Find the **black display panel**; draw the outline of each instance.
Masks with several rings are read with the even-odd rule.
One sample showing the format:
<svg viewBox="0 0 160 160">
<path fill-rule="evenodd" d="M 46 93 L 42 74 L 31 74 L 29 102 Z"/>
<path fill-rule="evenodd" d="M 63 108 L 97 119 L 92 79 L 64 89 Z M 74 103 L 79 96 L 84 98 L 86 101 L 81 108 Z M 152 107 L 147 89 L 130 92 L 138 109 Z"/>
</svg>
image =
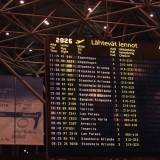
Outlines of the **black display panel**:
<svg viewBox="0 0 160 160">
<path fill-rule="evenodd" d="M 159 156 L 160 150 L 160 55 L 160 49 L 159 44 L 154 44 L 131 42 L 107 41 L 96 39 L 58 37 L 50 36 L 46 38 L 46 83 L 47 121 L 47 143 L 48 141 L 47 149 L 49 157 L 83 157 L 126 156 Z"/>
</svg>

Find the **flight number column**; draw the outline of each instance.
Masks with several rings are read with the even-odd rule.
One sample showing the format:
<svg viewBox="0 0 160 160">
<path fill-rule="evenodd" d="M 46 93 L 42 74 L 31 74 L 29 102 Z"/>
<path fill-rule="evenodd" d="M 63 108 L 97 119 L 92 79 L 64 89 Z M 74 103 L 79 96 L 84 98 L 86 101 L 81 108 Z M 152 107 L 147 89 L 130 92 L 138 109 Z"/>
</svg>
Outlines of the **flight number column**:
<svg viewBox="0 0 160 160">
<path fill-rule="evenodd" d="M 61 98 L 62 104 L 62 112 L 63 122 L 62 126 L 63 126 L 62 132 L 63 136 L 63 145 L 68 146 L 68 145 L 73 146 L 78 145 L 78 142 L 76 141 L 77 133 L 75 128 L 77 124 L 77 115 L 76 109 L 77 111 L 76 104 L 76 100 L 75 91 L 76 93 L 75 83 L 76 79 L 75 78 L 74 67 L 73 69 L 74 63 L 73 56 L 71 55 L 61 55 L 61 67 L 62 85 L 62 100 Z"/>
</svg>

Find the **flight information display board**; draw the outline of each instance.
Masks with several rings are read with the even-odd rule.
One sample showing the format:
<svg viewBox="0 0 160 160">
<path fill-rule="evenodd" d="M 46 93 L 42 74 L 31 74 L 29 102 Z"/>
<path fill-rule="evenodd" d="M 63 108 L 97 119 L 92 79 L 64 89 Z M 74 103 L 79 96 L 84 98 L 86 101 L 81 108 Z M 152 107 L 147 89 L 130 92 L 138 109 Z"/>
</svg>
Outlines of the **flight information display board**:
<svg viewBox="0 0 160 160">
<path fill-rule="evenodd" d="M 157 156 L 160 152 L 160 48 L 159 44 L 115 41 L 106 41 L 98 39 L 84 38 L 73 38 L 48 36 L 46 39 L 46 82 L 47 120 L 47 127 L 48 157 L 62 157 L 81 156 L 86 157 L 103 156 Z"/>
</svg>

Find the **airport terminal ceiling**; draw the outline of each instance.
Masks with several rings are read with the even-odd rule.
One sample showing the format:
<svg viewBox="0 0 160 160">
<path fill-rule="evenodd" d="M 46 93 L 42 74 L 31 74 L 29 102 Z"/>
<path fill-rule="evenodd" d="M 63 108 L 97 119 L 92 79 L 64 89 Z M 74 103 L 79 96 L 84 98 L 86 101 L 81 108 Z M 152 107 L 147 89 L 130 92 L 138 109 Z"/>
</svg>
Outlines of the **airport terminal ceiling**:
<svg viewBox="0 0 160 160">
<path fill-rule="evenodd" d="M 85 0 L 11 0 L 0 0 L 0 61 L 1 59 L 0 68 L 0 75 L 10 75 L 13 73 L 12 68 L 19 76 L 24 76 L 45 77 L 45 56 L 44 43 L 46 35 L 62 36 L 69 37 L 96 38 L 104 40 L 114 40 L 144 42 L 154 42 L 159 43 L 160 37 L 160 1 L 158 0 Z"/>
<path fill-rule="evenodd" d="M 14 71 L 20 75 L 27 75 L 39 77 L 40 76 L 44 76 L 45 72 L 44 55 L 44 40 L 46 35 L 51 35 L 71 37 L 88 37 L 99 38 L 105 40 L 121 40 L 134 41 L 155 42 L 159 42 L 160 38 L 160 32 L 159 28 L 160 20 L 160 16 L 159 12 L 160 4 L 159 0 L 86 0 L 23 0 L 25 1 L 17 0 L 0 0 L 0 53 L 1 59 L 9 65 Z M 0 65 L 1 68 L 0 73 L 2 75 L 7 75 L 12 73 L 1 64 Z"/>
</svg>

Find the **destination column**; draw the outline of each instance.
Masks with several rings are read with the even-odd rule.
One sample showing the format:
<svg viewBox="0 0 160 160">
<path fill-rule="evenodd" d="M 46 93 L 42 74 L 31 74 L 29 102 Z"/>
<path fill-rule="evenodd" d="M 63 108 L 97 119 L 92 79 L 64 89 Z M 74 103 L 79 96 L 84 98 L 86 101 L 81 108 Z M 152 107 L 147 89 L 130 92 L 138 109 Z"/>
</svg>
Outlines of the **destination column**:
<svg viewBox="0 0 160 160">
<path fill-rule="evenodd" d="M 95 73 L 96 67 L 96 58 L 94 57 L 77 56 L 78 58 L 77 62 L 78 66 L 77 70 L 78 74 L 77 73 L 79 83 L 78 84 L 79 91 L 78 92 L 80 109 L 79 112 L 79 121 L 80 129 L 81 145 L 84 146 L 97 146 L 101 145 L 99 143 L 100 137 L 99 139 L 100 134 L 97 130 L 96 122 L 99 115 L 99 113 L 95 113 L 94 104 L 94 99 L 96 96 L 96 71 Z M 86 150 L 88 149 L 87 147 Z"/>
<path fill-rule="evenodd" d="M 81 136 L 81 145 L 85 147 L 83 148 L 86 150 L 92 150 L 93 148 L 97 150 L 105 150 L 105 146 L 111 147 L 110 148 L 111 152 L 115 144 L 115 140 L 114 135 L 116 134 L 115 125 L 113 118 L 113 111 L 111 89 L 112 88 L 111 83 L 111 59 L 107 60 L 107 58 L 100 57 L 86 56 L 78 56 L 78 62 L 77 60 L 78 67 L 79 93 L 80 115 L 79 113 Z M 90 146 L 89 148 L 84 146 Z"/>
</svg>

